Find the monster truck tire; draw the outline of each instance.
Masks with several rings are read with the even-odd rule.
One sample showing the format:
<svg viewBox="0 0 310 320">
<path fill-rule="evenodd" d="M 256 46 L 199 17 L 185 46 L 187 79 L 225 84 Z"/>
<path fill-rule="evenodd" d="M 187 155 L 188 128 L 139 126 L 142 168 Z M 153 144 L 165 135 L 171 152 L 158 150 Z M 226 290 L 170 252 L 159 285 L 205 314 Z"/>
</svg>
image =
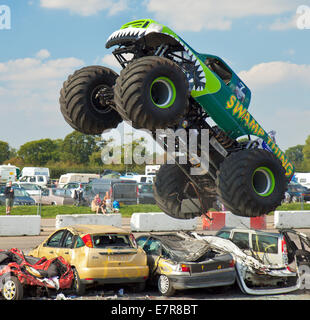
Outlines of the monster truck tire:
<svg viewBox="0 0 310 320">
<path fill-rule="evenodd" d="M 126 68 L 122 70 L 120 76 L 117 80 L 114 90 L 115 103 L 118 111 L 122 116 L 124 120 L 131 120 L 132 126 L 138 129 L 142 128 L 151 130 L 162 129 L 172 126 L 178 123 L 188 108 L 189 100 L 189 90 L 187 78 L 179 66 L 169 59 L 155 56 L 143 57 L 129 64 Z"/>
<path fill-rule="evenodd" d="M 100 134 L 105 130 L 115 128 L 123 120 L 115 109 L 113 94 L 113 87 L 118 76 L 115 72 L 107 68 L 100 66 L 88 66 L 77 71 L 64 82 L 63 87 L 60 92 L 60 109 L 66 121 L 72 128 L 85 134 Z"/>
<path fill-rule="evenodd" d="M 221 202 L 225 205 L 226 209 L 239 216 L 254 217 L 269 213 L 277 208 L 281 203 L 284 198 L 285 191 L 287 190 L 287 180 L 285 176 L 285 171 L 280 161 L 270 152 L 260 149 L 244 150 L 233 153 L 224 160 L 221 164 L 216 178 L 217 191 Z"/>
<path fill-rule="evenodd" d="M 197 216 L 201 216 L 201 212 L 182 212 L 182 202 L 184 199 L 188 199 L 188 196 L 194 199 L 197 199 L 197 195 L 191 186 L 186 193 L 184 192 L 189 179 L 185 173 L 180 168 L 177 164 L 163 164 L 157 173 L 153 188 L 154 192 L 154 198 L 159 208 L 168 215 L 174 218 L 181 219 L 190 219 Z M 204 211 L 212 207 L 216 201 L 216 189 L 213 180 L 207 176 L 200 176 L 195 178 L 195 181 L 204 188 L 203 194 L 200 194 L 200 198 Z M 188 166 L 182 165 L 189 173 Z"/>
</svg>

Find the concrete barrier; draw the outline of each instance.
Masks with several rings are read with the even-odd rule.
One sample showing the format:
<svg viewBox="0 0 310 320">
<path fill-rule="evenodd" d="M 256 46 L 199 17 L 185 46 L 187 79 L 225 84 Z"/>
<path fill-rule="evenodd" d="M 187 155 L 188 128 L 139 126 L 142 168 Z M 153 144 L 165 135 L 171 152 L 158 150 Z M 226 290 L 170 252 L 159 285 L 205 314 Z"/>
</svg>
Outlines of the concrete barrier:
<svg viewBox="0 0 310 320">
<path fill-rule="evenodd" d="M 203 230 L 210 230 L 212 231 L 219 230 L 224 227 L 231 228 L 248 228 L 262 230 L 266 229 L 266 215 L 258 217 L 244 217 L 235 215 L 228 211 L 222 212 L 209 212 L 208 214 L 213 220 L 211 221 L 205 217 L 202 217 Z"/>
<path fill-rule="evenodd" d="M 75 214 L 71 215 L 57 215 L 56 218 L 56 226 L 55 224 L 56 229 L 72 225 L 83 224 L 105 225 L 109 225 L 117 227 L 121 227 L 122 223 L 121 214 Z"/>
<path fill-rule="evenodd" d="M 310 211 L 275 211 L 274 214 L 274 227 L 277 228 L 296 228 L 305 229 L 310 228 Z"/>
<path fill-rule="evenodd" d="M 197 218 L 185 220 L 173 218 L 162 212 L 152 212 L 148 213 L 133 213 L 130 221 L 131 231 L 139 232 L 166 231 L 181 231 L 179 230 L 187 231 L 191 231 L 196 230 L 197 226 Z"/>
<path fill-rule="evenodd" d="M 0 216 L 0 236 L 31 236 L 40 235 L 41 225 L 41 216 L 37 215 L 9 215 L 5 216 Z"/>
</svg>

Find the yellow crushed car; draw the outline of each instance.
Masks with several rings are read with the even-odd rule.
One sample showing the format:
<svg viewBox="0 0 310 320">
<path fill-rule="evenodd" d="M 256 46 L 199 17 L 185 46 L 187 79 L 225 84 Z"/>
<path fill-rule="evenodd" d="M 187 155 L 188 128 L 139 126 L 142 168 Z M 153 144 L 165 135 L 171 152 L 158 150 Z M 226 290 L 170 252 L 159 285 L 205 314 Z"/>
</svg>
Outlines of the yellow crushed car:
<svg viewBox="0 0 310 320">
<path fill-rule="evenodd" d="M 94 225 L 75 225 L 62 228 L 57 230 L 53 233 L 42 243 L 28 254 L 35 257 L 45 257 L 49 259 L 56 257 L 61 256 L 73 267 L 75 279 L 74 280 L 74 288 L 77 294 L 82 295 L 85 291 L 87 284 L 124 283 L 134 283 L 136 290 L 143 290 L 149 273 L 149 269 L 147 263 L 147 257 L 144 251 L 137 246 L 134 236 L 126 230 L 112 226 Z"/>
</svg>

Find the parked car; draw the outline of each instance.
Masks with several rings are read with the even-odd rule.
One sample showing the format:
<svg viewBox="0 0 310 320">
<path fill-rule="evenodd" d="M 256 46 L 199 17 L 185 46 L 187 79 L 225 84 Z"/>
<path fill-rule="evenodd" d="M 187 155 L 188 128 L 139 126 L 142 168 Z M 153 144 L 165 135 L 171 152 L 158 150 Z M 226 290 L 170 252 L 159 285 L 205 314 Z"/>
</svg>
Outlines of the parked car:
<svg viewBox="0 0 310 320">
<path fill-rule="evenodd" d="M 42 192 L 41 196 L 39 195 L 33 196 L 34 200 L 35 198 L 36 203 L 40 203 L 44 205 L 73 205 L 75 201 L 72 197 L 72 194 L 70 189 L 66 189 L 46 188 L 48 189 L 43 189 Z"/>
<path fill-rule="evenodd" d="M 72 183 L 65 184 L 63 187 L 63 189 L 67 189 L 71 190 L 79 188 L 80 185 L 82 185 L 84 189 L 88 184 L 89 183 L 82 183 L 74 182 L 70 182 Z"/>
<path fill-rule="evenodd" d="M 14 206 L 23 205 L 35 205 L 36 203 L 34 199 L 27 193 L 25 189 L 14 186 L 13 185 L 14 193 L 14 200 L 13 204 Z M 5 186 L 1 186 L 3 187 L 0 187 L 0 201 L 5 203 L 5 199 L 4 192 Z"/>
<path fill-rule="evenodd" d="M 289 183 L 287 192 L 289 193 L 290 197 L 290 202 L 299 202 L 303 199 L 305 201 L 310 201 L 310 189 L 298 183 L 290 182 L 292 183 Z"/>
<path fill-rule="evenodd" d="M 286 265 L 282 267 L 275 265 L 266 264 L 253 252 L 241 248 L 229 239 L 216 236 L 210 236 L 203 234 L 198 234 L 194 232 L 189 233 L 196 239 L 203 240 L 212 248 L 219 249 L 232 255 L 235 261 L 236 276 L 236 280 L 242 292 L 246 294 L 255 295 L 265 295 L 282 294 L 295 291 L 299 289 L 301 284 L 298 267 L 294 270 L 292 270 Z"/>
<path fill-rule="evenodd" d="M 138 186 L 138 199 L 140 204 L 156 204 L 156 202 L 154 198 L 153 188 L 153 184 L 151 183 L 139 183 Z"/>
<path fill-rule="evenodd" d="M 134 181 L 118 179 L 94 179 L 86 186 L 84 194 L 84 198 L 90 203 L 98 193 L 101 199 L 106 195 L 107 191 L 112 202 L 116 200 L 121 204 L 137 204 L 138 192 L 138 187 L 136 182 Z"/>
<path fill-rule="evenodd" d="M 41 187 L 35 184 L 24 182 L 15 182 L 14 181 L 13 186 L 17 186 L 17 187 L 25 189 L 30 196 L 40 195 L 42 191 Z"/>
<path fill-rule="evenodd" d="M 234 283 L 236 274 L 232 255 L 228 253 L 224 253 L 220 250 L 212 248 L 203 241 L 199 240 L 182 233 L 168 233 L 166 234 L 157 234 L 143 235 L 137 238 L 137 243 L 147 254 L 151 282 L 156 283 L 160 293 L 165 296 L 172 296 L 176 290 L 213 287 L 222 286 L 228 286 Z"/>
<path fill-rule="evenodd" d="M 0 250 L 0 273 L 1 283 L 0 290 L 5 300 L 19 300 L 23 299 L 24 293 L 24 289 L 34 288 L 36 289 L 41 288 L 42 293 L 47 292 L 47 289 L 52 289 L 59 291 L 70 288 L 73 280 L 73 272 L 70 265 L 61 257 L 57 257 L 49 260 L 45 258 L 36 258 L 28 256 L 25 256 L 23 252 L 17 249 L 12 249 L 8 250 Z"/>
<path fill-rule="evenodd" d="M 79 173 L 68 173 L 61 176 L 59 180 L 58 187 L 61 188 L 65 185 L 72 182 L 77 183 L 88 183 L 94 179 L 99 179 L 101 175 L 97 174 Z"/>
<path fill-rule="evenodd" d="M 149 272 L 146 255 L 144 251 L 137 246 L 134 236 L 124 229 L 118 228 L 112 226 L 96 225 L 76 225 L 58 229 L 37 247 L 28 254 L 35 257 L 45 257 L 49 259 L 61 256 L 71 265 L 74 271 L 74 286 L 76 293 L 82 295 L 85 291 L 87 284 L 122 283 L 132 283 L 140 290 L 144 289 Z"/>
</svg>

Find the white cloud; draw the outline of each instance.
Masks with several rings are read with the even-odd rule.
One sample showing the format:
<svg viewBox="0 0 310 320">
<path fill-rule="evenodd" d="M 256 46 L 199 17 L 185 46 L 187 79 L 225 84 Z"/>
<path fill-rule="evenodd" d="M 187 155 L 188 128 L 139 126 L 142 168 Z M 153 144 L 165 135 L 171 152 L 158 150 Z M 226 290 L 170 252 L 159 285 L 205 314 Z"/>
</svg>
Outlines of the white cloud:
<svg viewBox="0 0 310 320">
<path fill-rule="evenodd" d="M 48 51 L 41 50 L 36 54 L 36 58 L 26 58 L 7 61 L 0 63 L 0 108 L 1 112 L 0 123 L 0 136 L 6 136 L 12 146 L 17 147 L 22 143 L 47 137 L 63 137 L 65 133 L 73 131 L 65 122 L 60 112 L 59 105 L 59 92 L 63 82 L 67 79 L 68 75 L 73 73 L 77 69 L 84 65 L 83 61 L 73 57 L 57 59 L 49 59 L 47 56 Z M 43 61 L 41 57 L 45 57 Z"/>
<path fill-rule="evenodd" d="M 95 14 L 100 11 L 107 10 L 109 15 L 114 15 L 118 13 L 127 9 L 128 0 L 117 0 L 119 1 L 111 0 L 53 0 L 40 0 L 41 6 L 48 9 L 55 9 L 68 10 L 72 13 L 77 14 L 84 16 L 90 16 Z"/>
<path fill-rule="evenodd" d="M 289 18 L 277 18 L 269 27 L 270 30 L 275 31 L 283 31 L 291 29 L 297 29 L 297 15 L 295 15 Z"/>
<path fill-rule="evenodd" d="M 230 29 L 232 24 L 235 19 L 240 19 L 251 16 L 266 16 L 279 15 L 291 11 L 295 11 L 299 0 L 237 0 L 233 1 L 229 0 L 206 0 L 202 1 L 196 0 L 149 0 L 147 3 L 147 9 L 154 14 L 159 21 L 168 22 L 170 26 L 178 30 L 200 31 L 204 29 L 226 30 Z"/>
<path fill-rule="evenodd" d="M 46 59 L 50 57 L 50 52 L 46 49 L 41 49 L 40 51 L 36 53 L 36 57 L 39 59 Z"/>
<path fill-rule="evenodd" d="M 285 150 L 289 147 L 304 143 L 307 137 L 310 133 L 309 124 L 310 111 L 309 104 L 310 74 L 310 65 L 301 65 L 283 61 L 274 61 L 255 65 L 248 70 L 241 71 L 238 75 L 247 85 L 251 89 L 252 95 L 250 110 L 252 114 L 263 127 L 266 131 L 275 130 L 277 133 L 277 141 L 282 149 Z"/>
<path fill-rule="evenodd" d="M 267 87 L 274 84 L 278 84 L 282 82 L 288 82 L 298 84 L 302 84 L 310 87 L 310 65 L 300 65 L 288 62 L 278 61 L 263 63 L 254 66 L 249 70 L 245 71 L 241 71 L 239 74 L 240 78 L 247 83 L 250 87 L 261 88 Z"/>
</svg>

